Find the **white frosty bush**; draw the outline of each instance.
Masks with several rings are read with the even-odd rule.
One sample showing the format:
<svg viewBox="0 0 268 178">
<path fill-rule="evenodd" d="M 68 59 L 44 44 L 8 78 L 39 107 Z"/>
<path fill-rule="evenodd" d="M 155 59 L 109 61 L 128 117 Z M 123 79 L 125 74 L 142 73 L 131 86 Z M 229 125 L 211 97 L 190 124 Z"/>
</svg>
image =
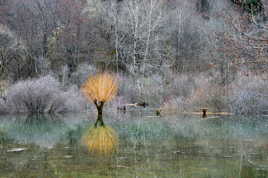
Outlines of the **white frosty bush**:
<svg viewBox="0 0 268 178">
<path fill-rule="evenodd" d="M 6 104 L 4 100 L 0 98 L 0 114 L 4 114 L 7 113 L 7 108 Z"/>
<path fill-rule="evenodd" d="M 85 97 L 83 96 L 78 87 L 74 85 L 75 86 L 70 87 L 67 91 L 62 93 L 62 97 L 65 99 L 64 104 L 66 111 L 71 112 L 69 111 L 75 112 L 79 112 L 84 110 L 85 108 L 86 110 L 87 101 Z"/>
<path fill-rule="evenodd" d="M 268 110 L 268 81 L 261 78 L 261 76 L 253 76 L 251 77 L 239 77 L 235 82 L 233 86 L 233 92 L 230 98 L 230 107 L 231 111 L 237 114 L 260 114 L 263 112 Z"/>
<path fill-rule="evenodd" d="M 80 86 L 87 80 L 88 76 L 93 75 L 97 72 L 96 68 L 94 66 L 84 63 L 83 63 L 79 65 L 76 71 L 77 72 L 72 73 L 70 81 L 75 84 L 79 86 Z"/>
<path fill-rule="evenodd" d="M 20 81 L 10 87 L 7 94 L 7 98 L 8 106 L 10 107 L 10 111 L 14 113 L 28 113 L 32 114 L 39 113 L 43 113 L 47 112 L 52 113 L 64 112 L 73 111 L 77 111 L 82 109 L 85 102 L 78 89 L 71 89 L 65 92 L 61 89 L 60 84 L 56 79 L 49 75 L 47 76 L 36 79 Z"/>
</svg>

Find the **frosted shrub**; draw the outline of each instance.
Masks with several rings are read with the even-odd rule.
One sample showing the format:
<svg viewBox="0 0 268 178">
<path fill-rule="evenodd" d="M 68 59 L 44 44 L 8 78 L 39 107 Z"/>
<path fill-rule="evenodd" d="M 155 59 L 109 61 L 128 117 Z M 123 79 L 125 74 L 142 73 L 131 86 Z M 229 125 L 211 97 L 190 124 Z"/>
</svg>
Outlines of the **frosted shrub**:
<svg viewBox="0 0 268 178">
<path fill-rule="evenodd" d="M 16 42 L 16 38 L 7 27 L 0 24 L 0 44 L 1 48 L 8 48 L 13 46 Z"/>
<path fill-rule="evenodd" d="M 263 79 L 262 80 L 260 76 L 253 76 L 249 77 L 239 77 L 233 84 L 233 91 L 231 96 L 230 97 L 230 110 L 236 114 L 248 115 L 249 114 L 260 114 L 268 110 L 268 81 Z"/>
<path fill-rule="evenodd" d="M 212 78 L 204 74 L 202 75 L 196 76 L 191 79 L 189 77 L 188 82 L 181 83 L 183 84 L 182 88 L 184 88 L 184 96 L 186 97 L 185 102 L 186 110 L 191 111 L 200 111 L 200 108 L 205 108 L 203 107 L 209 108 L 210 111 L 218 112 L 223 111 L 227 111 L 227 107 L 228 107 L 226 95 L 225 96 L 224 89 L 219 85 L 214 83 Z"/>
<path fill-rule="evenodd" d="M 97 70 L 96 69 L 94 66 L 84 63 L 83 63 L 79 65 L 76 71 L 77 72 L 72 73 L 70 80 L 72 84 L 73 83 L 79 86 L 81 86 L 84 81 L 86 81 L 87 77 L 92 75 L 96 73 Z"/>
<path fill-rule="evenodd" d="M 144 77 L 144 76 L 134 79 L 129 80 L 128 78 L 123 78 L 121 77 L 120 81 L 119 94 L 120 96 L 124 96 L 126 100 L 130 103 L 143 102 L 149 103 L 150 106 L 158 106 L 163 100 L 164 93 L 163 83 L 164 85 L 163 78 L 158 75 L 154 75 L 149 77 Z"/>
<path fill-rule="evenodd" d="M 167 115 L 170 114 L 181 113 L 185 111 L 186 111 L 187 107 L 187 103 L 185 98 L 184 97 L 180 97 L 172 96 L 171 98 L 163 103 L 160 108 L 161 114 Z"/>
<path fill-rule="evenodd" d="M 163 101 L 164 91 L 164 82 L 162 77 L 158 75 L 153 75 L 149 77 L 142 77 L 137 80 L 137 90 L 139 93 L 140 101 L 144 101 L 148 103 L 149 103 L 150 106 L 157 106 Z"/>
<path fill-rule="evenodd" d="M 54 113 L 73 112 L 80 112 L 85 110 L 86 108 L 86 101 L 84 97 L 82 95 L 79 90 L 76 86 L 71 87 L 71 88 L 64 92 L 65 91 L 59 91 L 55 97 L 51 99 L 51 100 L 46 111 L 46 112 L 50 113 Z"/>
<path fill-rule="evenodd" d="M 4 100 L 0 98 L 0 114 L 4 114 L 7 113 L 7 108 L 6 104 Z"/>
<path fill-rule="evenodd" d="M 135 82 L 132 78 L 128 78 L 120 75 L 118 80 L 120 81 L 119 85 L 119 89 L 118 94 L 119 96 L 123 96 L 125 98 L 125 102 L 128 103 L 138 102 L 136 100 L 141 97 L 138 95 L 140 95 Z"/>
<path fill-rule="evenodd" d="M 48 76 L 38 79 L 20 81 L 15 84 L 9 88 L 7 95 L 8 101 L 9 104 L 12 109 L 12 112 L 17 112 L 40 113 L 44 113 L 51 101 L 54 97 L 59 91 L 59 82 L 55 80 L 52 76 Z"/>
<path fill-rule="evenodd" d="M 84 111 L 86 108 L 87 103 L 86 99 L 82 94 L 77 86 L 71 86 L 67 91 L 62 93 L 62 97 L 66 100 L 64 102 L 65 110 L 69 112 L 77 112 Z"/>
<path fill-rule="evenodd" d="M 82 101 L 82 97 L 78 97 L 79 94 L 77 90 L 78 95 L 74 94 L 74 90 L 72 90 L 65 92 L 61 90 L 60 83 L 56 79 L 49 75 L 47 76 L 36 79 L 20 81 L 10 87 L 7 93 L 7 99 L 8 105 L 11 109 L 9 110 L 14 113 L 28 113 L 32 114 L 49 112 L 50 113 L 66 112 L 76 110 L 81 105 L 74 107 L 77 103 L 77 99 Z"/>
<path fill-rule="evenodd" d="M 191 95 L 192 94 L 195 87 L 195 80 L 190 77 L 186 75 L 177 75 L 176 77 L 175 75 L 171 81 L 168 81 L 171 83 L 171 87 L 169 92 L 173 94 L 174 95 L 182 97 L 187 97 Z"/>
</svg>

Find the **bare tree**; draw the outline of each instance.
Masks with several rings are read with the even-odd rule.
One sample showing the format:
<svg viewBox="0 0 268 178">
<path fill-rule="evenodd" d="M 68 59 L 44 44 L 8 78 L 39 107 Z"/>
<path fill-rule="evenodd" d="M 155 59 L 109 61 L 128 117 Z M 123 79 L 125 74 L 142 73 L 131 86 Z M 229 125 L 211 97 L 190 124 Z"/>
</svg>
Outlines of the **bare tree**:
<svg viewBox="0 0 268 178">
<path fill-rule="evenodd" d="M 100 14 L 107 14 L 103 17 L 103 21 L 110 30 L 110 39 L 107 39 L 115 52 L 113 58 L 116 63 L 121 63 L 126 66 L 128 71 L 133 74 L 140 73 L 138 72 L 145 73 L 147 68 L 155 67 L 155 65 L 159 65 L 160 56 L 159 55 L 160 48 L 159 47 L 162 35 L 161 34 L 164 23 L 163 22 L 165 14 L 163 12 L 164 8 L 164 4 L 160 0 L 140 1 L 135 0 L 131 1 L 122 1 L 124 2 L 109 1 L 99 4 L 95 6 L 95 10 L 91 10 L 96 14 L 97 12 Z"/>
</svg>

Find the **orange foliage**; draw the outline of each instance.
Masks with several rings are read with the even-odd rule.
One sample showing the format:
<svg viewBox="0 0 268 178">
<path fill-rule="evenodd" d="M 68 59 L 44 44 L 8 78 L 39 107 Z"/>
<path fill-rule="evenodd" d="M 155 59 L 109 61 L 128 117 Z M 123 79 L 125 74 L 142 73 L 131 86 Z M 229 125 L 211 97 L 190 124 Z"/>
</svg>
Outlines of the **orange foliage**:
<svg viewBox="0 0 268 178">
<path fill-rule="evenodd" d="M 98 74 L 94 76 L 88 78 L 87 80 L 82 87 L 82 90 L 85 95 L 91 100 L 94 102 L 94 101 L 103 102 L 111 101 L 116 94 L 118 89 L 118 84 L 116 79 L 113 75 L 106 73 L 102 73 L 104 74 Z"/>
</svg>

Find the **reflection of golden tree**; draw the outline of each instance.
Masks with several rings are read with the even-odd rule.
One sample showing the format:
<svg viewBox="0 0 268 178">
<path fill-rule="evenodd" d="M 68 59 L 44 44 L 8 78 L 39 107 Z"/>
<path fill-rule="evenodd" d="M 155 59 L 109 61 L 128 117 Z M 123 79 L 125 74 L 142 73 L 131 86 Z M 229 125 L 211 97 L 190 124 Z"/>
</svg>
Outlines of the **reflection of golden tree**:
<svg viewBox="0 0 268 178">
<path fill-rule="evenodd" d="M 82 87 L 82 90 L 86 97 L 92 101 L 96 107 L 98 112 L 98 116 L 96 121 L 94 127 L 87 132 L 83 138 L 82 141 L 88 148 L 90 152 L 95 153 L 103 154 L 107 154 L 115 152 L 118 144 L 118 140 L 116 132 L 112 128 L 105 126 L 102 116 L 102 112 L 104 104 L 109 101 L 113 99 L 117 92 L 118 88 L 117 81 L 113 75 L 106 73 L 98 74 L 89 78 Z"/>
<path fill-rule="evenodd" d="M 116 132 L 111 128 L 107 126 L 101 127 L 103 126 L 95 128 L 89 130 L 84 136 L 82 139 L 83 144 L 85 144 L 88 148 L 90 152 L 98 154 L 102 154 L 107 155 L 116 151 L 117 149 L 118 142 L 118 138 Z"/>
</svg>

